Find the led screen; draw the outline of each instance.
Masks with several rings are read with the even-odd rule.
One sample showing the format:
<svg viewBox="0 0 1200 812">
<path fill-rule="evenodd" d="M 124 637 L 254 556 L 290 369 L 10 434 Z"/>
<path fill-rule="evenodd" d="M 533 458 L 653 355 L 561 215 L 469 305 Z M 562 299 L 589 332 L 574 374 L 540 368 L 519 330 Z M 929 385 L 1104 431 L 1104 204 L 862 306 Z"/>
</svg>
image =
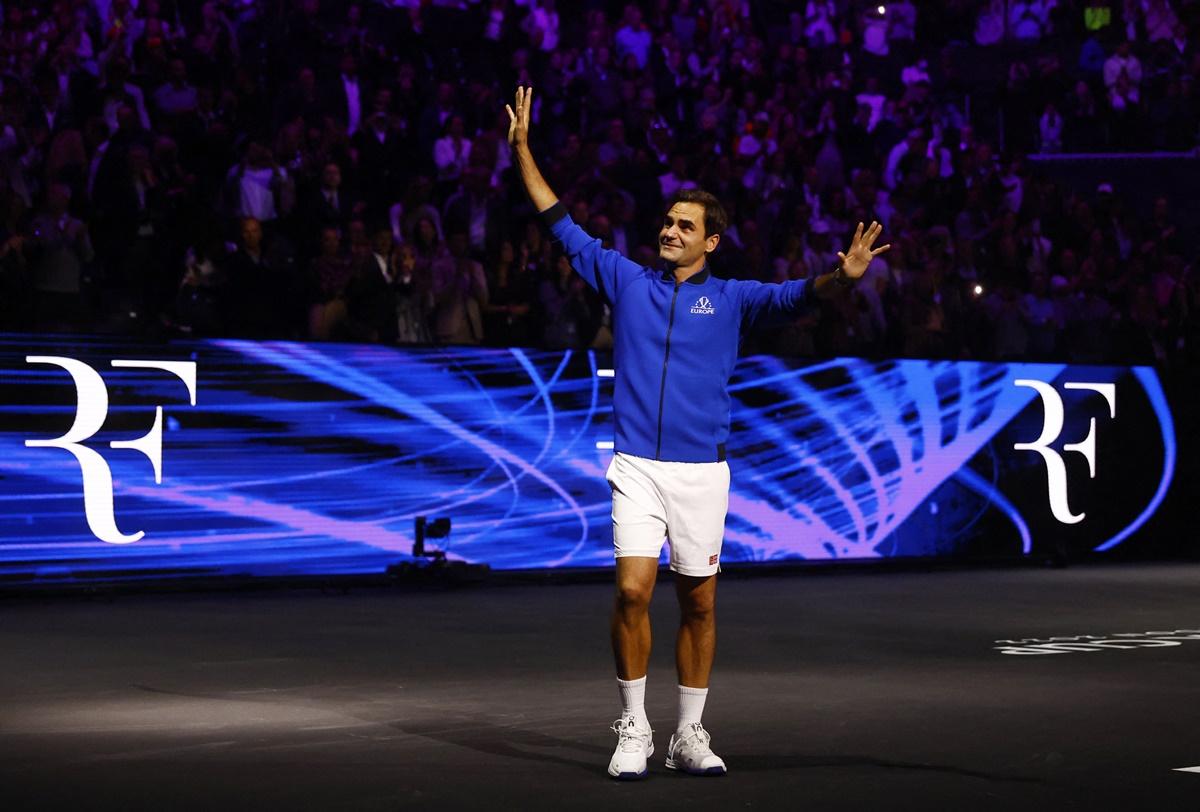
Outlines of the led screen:
<svg viewBox="0 0 1200 812">
<path fill-rule="evenodd" d="M 503 569 L 611 566 L 610 492 L 603 475 L 612 455 L 612 358 L 592 351 L 397 347 L 224 340 L 143 344 L 123 340 L 11 336 L 0 337 L 4 395 L 0 421 L 0 583 L 18 584 L 173 578 L 381 573 L 388 565 L 410 559 L 415 517 L 451 518 L 451 536 L 431 542 L 455 558 Z M 731 383 L 734 406 L 729 456 L 733 482 L 722 563 L 1026 554 L 1048 545 L 1076 552 L 1111 549 L 1130 540 L 1163 501 L 1175 464 L 1174 429 L 1160 382 L 1151 368 L 852 359 L 813 361 L 757 356 L 740 360 Z"/>
</svg>

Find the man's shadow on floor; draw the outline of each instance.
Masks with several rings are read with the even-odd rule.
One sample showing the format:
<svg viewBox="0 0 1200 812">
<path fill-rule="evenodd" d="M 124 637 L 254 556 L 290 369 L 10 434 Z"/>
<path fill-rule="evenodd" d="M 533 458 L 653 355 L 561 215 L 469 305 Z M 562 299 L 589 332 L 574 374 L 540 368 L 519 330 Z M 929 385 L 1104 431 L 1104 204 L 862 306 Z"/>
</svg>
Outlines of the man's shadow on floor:
<svg viewBox="0 0 1200 812">
<path fill-rule="evenodd" d="M 469 749 L 486 754 L 535 761 L 542 763 L 550 762 L 583 769 L 592 774 L 605 770 L 612 749 L 581 741 L 552 736 L 538 731 L 497 724 L 483 716 L 467 716 L 445 721 L 392 721 L 385 724 L 398 731 Z M 562 754 L 573 751 L 587 753 L 586 758 L 571 758 Z"/>
<path fill-rule="evenodd" d="M 579 740 L 556 737 L 534 730 L 497 724 L 486 717 L 476 715 L 445 721 L 391 721 L 387 726 L 406 734 L 419 736 L 486 754 L 545 763 L 549 762 L 582 769 L 594 775 L 603 770 L 611 753 L 611 748 Z M 995 781 L 1022 783 L 1040 783 L 1042 779 L 1036 777 L 985 772 L 947 765 L 891 760 L 865 755 L 742 754 L 728 753 L 731 772 L 750 773 L 835 767 L 862 767 L 930 772 Z M 572 758 L 564 754 L 572 751 L 586 755 L 580 758 Z"/>
<path fill-rule="evenodd" d="M 864 767 L 894 770 L 905 770 L 920 771 L 988 780 L 1021 783 L 1041 783 L 1042 779 L 1037 777 L 986 772 L 949 765 L 891 760 L 867 755 L 813 755 L 772 753 L 774 754 L 735 754 L 729 759 L 731 772 L 736 768 L 740 772 L 765 772 L 792 769 L 807 769 L 831 767 Z"/>
</svg>

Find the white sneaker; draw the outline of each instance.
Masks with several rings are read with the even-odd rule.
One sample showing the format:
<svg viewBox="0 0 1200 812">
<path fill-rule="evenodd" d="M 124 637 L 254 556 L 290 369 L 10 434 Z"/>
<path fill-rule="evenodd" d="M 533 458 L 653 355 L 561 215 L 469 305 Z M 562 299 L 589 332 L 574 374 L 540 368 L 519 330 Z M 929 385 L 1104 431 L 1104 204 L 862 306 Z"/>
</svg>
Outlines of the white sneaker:
<svg viewBox="0 0 1200 812">
<path fill-rule="evenodd" d="M 726 766 L 722 759 L 713 753 L 710 746 L 711 737 L 699 722 L 694 722 L 672 735 L 668 748 L 668 754 L 665 765 L 668 769 L 679 770 L 695 775 L 722 775 L 726 773 Z"/>
<path fill-rule="evenodd" d="M 618 743 L 608 769 L 609 775 L 619 780 L 635 780 L 645 777 L 647 770 L 647 758 L 653 754 L 652 728 L 639 728 L 633 715 L 622 719 L 615 720 L 611 729 L 618 734 Z"/>
</svg>

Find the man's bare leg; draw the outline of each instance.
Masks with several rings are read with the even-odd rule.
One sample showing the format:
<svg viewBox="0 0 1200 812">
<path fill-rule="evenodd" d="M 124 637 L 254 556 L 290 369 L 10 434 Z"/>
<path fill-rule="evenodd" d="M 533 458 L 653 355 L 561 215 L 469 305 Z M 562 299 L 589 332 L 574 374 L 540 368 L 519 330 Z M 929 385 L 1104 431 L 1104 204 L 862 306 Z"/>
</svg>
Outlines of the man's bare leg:
<svg viewBox="0 0 1200 812">
<path fill-rule="evenodd" d="M 648 757 L 653 754 L 652 730 L 644 708 L 647 669 L 651 645 L 651 630 L 648 610 L 657 575 L 658 559 L 650 557 L 618 557 L 616 561 L 616 593 L 611 625 L 612 644 L 623 711 L 613 728 L 618 735 L 618 743 L 608 768 L 609 776 L 620 779 L 637 779 L 646 776 Z"/>
<path fill-rule="evenodd" d="M 666 764 L 668 768 L 699 775 L 722 775 L 727 771 L 724 761 L 711 750 L 709 734 L 702 728 L 701 719 L 708 691 L 708 683 L 715 652 L 715 604 L 716 574 L 701 578 L 676 574 L 676 588 L 682 614 L 676 647 L 676 654 L 679 683 L 679 714 L 676 730 L 669 742 Z"/>
<path fill-rule="evenodd" d="M 621 680 L 633 680 L 646 676 L 651 646 L 651 630 L 648 611 L 657 575 L 658 558 L 625 556 L 616 559 L 616 593 L 611 625 L 611 635 L 617 675 Z"/>
<path fill-rule="evenodd" d="M 716 575 L 701 577 L 686 576 L 676 573 L 675 580 L 681 615 L 681 619 L 676 644 L 676 656 L 679 685 L 699 689 L 707 688 L 715 653 L 715 609 Z"/>
</svg>

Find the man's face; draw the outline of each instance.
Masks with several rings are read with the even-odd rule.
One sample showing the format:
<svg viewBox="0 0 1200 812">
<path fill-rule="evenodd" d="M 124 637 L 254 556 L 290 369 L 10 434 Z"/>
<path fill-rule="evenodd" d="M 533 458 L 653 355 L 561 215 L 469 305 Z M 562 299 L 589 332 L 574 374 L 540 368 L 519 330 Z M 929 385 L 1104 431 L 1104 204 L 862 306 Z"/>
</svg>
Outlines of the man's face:
<svg viewBox="0 0 1200 812">
<path fill-rule="evenodd" d="M 679 202 L 674 204 L 664 217 L 659 236 L 659 257 L 674 266 L 690 265 L 715 248 L 719 240 L 719 236 L 715 235 L 706 238 L 704 222 L 705 209 L 699 203 Z"/>
</svg>

